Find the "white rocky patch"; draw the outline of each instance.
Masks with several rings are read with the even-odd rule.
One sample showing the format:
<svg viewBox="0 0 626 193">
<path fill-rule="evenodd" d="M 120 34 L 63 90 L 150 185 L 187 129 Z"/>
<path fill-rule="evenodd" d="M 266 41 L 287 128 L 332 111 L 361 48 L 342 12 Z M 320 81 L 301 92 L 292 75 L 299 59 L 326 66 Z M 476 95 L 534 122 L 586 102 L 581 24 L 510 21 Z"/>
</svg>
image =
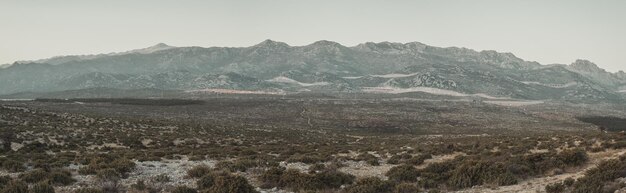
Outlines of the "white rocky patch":
<svg viewBox="0 0 626 193">
<path fill-rule="evenodd" d="M 370 93 L 382 93 L 397 94 L 413 92 L 421 92 L 438 95 L 443 95 L 461 97 L 478 97 L 490 99 L 511 99 L 506 97 L 496 97 L 481 93 L 473 94 L 467 94 L 454 91 L 435 88 L 427 87 L 414 87 L 408 88 L 386 87 L 362 87 L 362 91 Z"/>
<path fill-rule="evenodd" d="M 0 101 L 9 101 L 7 102 L 12 101 L 34 101 L 34 99 L 0 99 Z"/>
<path fill-rule="evenodd" d="M 341 78 L 348 79 L 358 79 L 364 77 L 362 76 L 353 76 L 351 77 L 343 77 Z"/>
<path fill-rule="evenodd" d="M 507 100 L 503 101 L 482 101 L 486 103 L 493 104 L 503 106 L 516 107 L 523 106 L 541 104 L 545 102 L 543 101 L 518 101 L 510 100 Z"/>
<path fill-rule="evenodd" d="M 195 90 L 190 90 L 184 91 L 188 93 L 199 92 L 216 93 L 231 94 L 263 94 L 280 95 L 285 94 L 284 91 L 261 91 L 243 90 L 223 89 L 199 89 Z"/>
<path fill-rule="evenodd" d="M 189 161 L 187 158 L 182 160 L 172 160 L 156 161 L 136 162 L 136 169 L 128 175 L 131 176 L 127 179 L 124 179 L 123 183 L 127 184 L 131 184 L 140 179 L 149 179 L 158 175 L 162 174 L 166 174 L 171 180 L 170 185 L 176 186 L 180 185 L 184 185 L 194 187 L 193 180 L 186 180 L 185 178 L 187 170 L 188 170 L 195 166 L 200 165 L 206 165 L 210 167 L 214 167 L 217 162 L 213 160 L 195 161 Z"/>
<path fill-rule="evenodd" d="M 273 82 L 284 83 L 293 84 L 294 84 L 307 87 L 310 86 L 322 86 L 331 84 L 328 82 L 321 82 L 305 83 L 294 80 L 287 77 L 281 76 L 279 76 L 272 79 L 266 81 Z"/>
<path fill-rule="evenodd" d="M 17 151 L 24 147 L 24 145 L 20 143 L 11 142 L 11 145 L 10 146 L 13 151 Z"/>
<path fill-rule="evenodd" d="M 402 74 L 392 73 L 392 74 L 376 75 L 370 75 L 374 77 L 389 78 L 400 78 L 414 76 L 418 74 L 419 73 L 406 74 Z"/>
<path fill-rule="evenodd" d="M 520 82 L 529 85 L 537 85 L 554 88 L 566 88 L 571 87 L 577 85 L 577 82 L 571 82 L 564 84 L 549 84 L 537 82 L 529 81 L 518 81 Z"/>
<path fill-rule="evenodd" d="M 405 74 L 393 73 L 392 74 L 374 75 L 367 75 L 372 77 L 387 78 L 401 78 L 414 76 L 418 74 L 418 73 Z M 343 77 L 341 78 L 348 79 L 357 79 L 365 77 L 363 76 L 353 76 L 351 77 Z"/>
</svg>

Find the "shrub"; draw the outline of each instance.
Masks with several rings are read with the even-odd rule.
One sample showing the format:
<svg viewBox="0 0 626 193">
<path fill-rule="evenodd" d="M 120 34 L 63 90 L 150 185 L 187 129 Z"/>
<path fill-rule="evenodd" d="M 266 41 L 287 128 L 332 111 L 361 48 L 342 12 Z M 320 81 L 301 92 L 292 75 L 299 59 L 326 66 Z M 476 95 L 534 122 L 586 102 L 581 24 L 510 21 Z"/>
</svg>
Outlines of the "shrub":
<svg viewBox="0 0 626 193">
<path fill-rule="evenodd" d="M 135 163 L 132 161 L 128 159 L 117 159 L 111 163 L 110 168 L 112 168 L 116 170 L 121 176 L 122 177 L 124 177 L 135 168 Z"/>
<path fill-rule="evenodd" d="M 48 174 L 48 178 L 49 182 L 53 185 L 60 185 L 64 186 L 69 185 L 75 182 L 76 180 L 73 179 L 70 172 L 66 170 L 55 170 L 57 171 L 53 171 Z"/>
<path fill-rule="evenodd" d="M 288 169 L 283 172 L 279 179 L 278 184 L 281 187 L 287 187 L 294 190 L 320 190 L 338 188 L 342 185 L 346 184 L 350 184 L 354 181 L 355 177 L 349 174 L 346 174 L 338 171 L 332 170 L 327 170 L 314 174 L 306 174 L 294 169 Z M 275 183 L 275 177 L 282 171 L 276 169 L 266 175 L 267 181 L 270 181 L 271 183 Z"/>
<path fill-rule="evenodd" d="M 409 159 L 413 157 L 413 156 L 409 154 L 403 153 L 404 154 L 394 155 L 387 160 L 387 163 L 392 164 L 399 164 L 401 161 Z"/>
<path fill-rule="evenodd" d="M 225 169 L 231 172 L 238 172 L 236 171 L 244 172 L 249 168 L 260 166 L 258 162 L 254 160 L 245 159 L 241 159 L 234 162 L 226 161 L 221 161 L 216 164 L 215 168 Z"/>
<path fill-rule="evenodd" d="M 416 193 L 420 191 L 420 190 L 416 184 L 408 183 L 399 183 L 401 184 L 397 184 L 394 188 L 394 193 Z"/>
<path fill-rule="evenodd" d="M 35 183 L 43 181 L 48 180 L 48 182 L 54 185 L 68 185 L 76 181 L 71 177 L 71 173 L 69 171 L 63 170 L 57 170 L 50 172 L 46 172 L 45 170 L 41 169 L 35 169 L 21 174 L 20 173 L 19 178 L 23 181 L 29 183 Z"/>
<path fill-rule="evenodd" d="M 7 160 L 2 163 L 2 167 L 6 170 L 10 172 L 22 172 L 26 170 L 26 167 L 20 162 L 13 160 Z"/>
<path fill-rule="evenodd" d="M 547 193 L 560 193 L 564 192 L 565 188 L 565 186 L 561 183 L 552 183 L 554 184 L 549 184 L 545 186 L 545 189 Z"/>
<path fill-rule="evenodd" d="M 399 181 L 416 182 L 420 174 L 418 170 L 414 167 L 412 165 L 408 165 L 404 164 L 405 165 L 401 165 L 391 168 L 385 175 L 391 180 L 395 181 Z"/>
<path fill-rule="evenodd" d="M 212 174 L 208 174 L 204 176 L 197 180 L 196 184 L 197 184 L 198 189 L 202 190 L 204 189 L 208 189 L 212 187 L 214 185 L 215 181 L 215 176 Z"/>
<path fill-rule="evenodd" d="M 55 193 L 55 191 L 53 187 L 49 184 L 44 182 L 40 182 L 31 187 L 30 193 Z"/>
<path fill-rule="evenodd" d="M 567 178 L 563 181 L 563 185 L 568 186 L 566 187 L 571 187 L 575 182 L 575 180 L 573 178 L 569 177 Z"/>
<path fill-rule="evenodd" d="M 27 183 L 36 183 L 44 180 L 47 179 L 48 175 L 48 173 L 42 169 L 36 169 L 25 172 L 19 175 L 20 180 L 21 180 Z"/>
<path fill-rule="evenodd" d="M 132 183 L 131 188 L 135 190 L 141 190 L 139 191 L 146 190 L 148 189 L 148 187 L 143 180 L 138 180 L 133 184 Z"/>
<path fill-rule="evenodd" d="M 104 169 L 98 171 L 96 176 L 99 181 L 119 181 L 121 177 L 121 174 L 114 169 Z"/>
<path fill-rule="evenodd" d="M 248 182 L 244 177 L 232 175 L 222 175 L 217 177 L 216 178 L 214 184 L 210 189 L 210 192 L 215 193 L 256 193 L 257 191 Z"/>
<path fill-rule="evenodd" d="M 104 193 L 101 189 L 89 188 L 80 188 L 76 190 L 75 189 L 74 193 Z"/>
<path fill-rule="evenodd" d="M 493 183 L 501 186 L 504 185 L 511 185 L 517 183 L 517 178 L 510 172 L 505 169 L 505 164 L 501 163 L 496 163 L 489 161 L 474 161 L 468 160 L 461 163 L 461 165 L 454 169 L 451 174 L 448 184 L 455 188 L 467 188 L 478 185 L 482 185 L 488 183 Z"/>
<path fill-rule="evenodd" d="M 297 190 L 306 189 L 304 188 L 311 184 L 308 182 L 307 175 L 303 174 L 299 171 L 294 169 L 288 169 L 284 171 L 280 177 L 279 183 L 280 187 L 288 187 L 292 189 Z"/>
<path fill-rule="evenodd" d="M 290 157 L 286 161 L 292 163 L 297 162 L 301 162 L 307 164 L 313 164 L 325 161 L 328 159 L 318 155 L 294 155 Z"/>
<path fill-rule="evenodd" d="M 186 186 L 179 186 L 173 189 L 171 193 L 197 193 L 197 190 L 194 189 Z"/>
<path fill-rule="evenodd" d="M 559 153 L 557 157 L 560 161 L 561 161 L 567 166 L 578 166 L 584 164 L 588 159 L 587 153 L 583 150 L 579 149 L 575 149 L 573 150 L 565 150 Z"/>
<path fill-rule="evenodd" d="M 120 177 L 126 177 L 128 173 L 132 171 L 135 167 L 135 163 L 129 159 L 116 157 L 112 155 L 98 155 L 86 159 L 81 161 L 82 164 L 88 164 L 86 166 L 79 168 L 79 174 L 84 175 L 90 175 L 97 174 L 99 170 L 109 169 L 113 169 L 120 174 Z"/>
<path fill-rule="evenodd" d="M 371 154 L 367 153 L 362 153 L 357 156 L 356 161 L 365 161 L 369 164 L 373 166 L 376 166 L 380 165 L 379 160 L 378 158 Z"/>
<path fill-rule="evenodd" d="M 368 160 L 365 162 L 372 166 L 379 166 L 380 164 L 379 160 L 375 159 L 372 159 Z"/>
<path fill-rule="evenodd" d="M 355 176 L 337 171 L 332 170 L 327 170 L 322 172 L 321 172 L 314 175 L 315 181 L 320 182 L 320 186 L 313 188 L 315 189 L 319 189 L 338 188 L 342 185 L 347 184 L 351 184 L 354 182 Z"/>
<path fill-rule="evenodd" d="M 273 167 L 266 170 L 260 175 L 259 179 L 262 183 L 261 187 L 264 188 L 269 188 L 280 187 L 280 183 L 281 177 L 285 171 L 285 167 Z"/>
<path fill-rule="evenodd" d="M 211 173 L 211 169 L 209 166 L 205 165 L 199 165 L 195 166 L 187 171 L 187 176 L 191 178 L 199 178 L 206 175 Z"/>
<path fill-rule="evenodd" d="M 420 165 L 420 164 L 424 163 L 424 161 L 428 159 L 432 159 L 432 155 L 430 154 L 421 154 L 417 156 L 412 156 L 414 157 L 410 158 L 405 161 L 406 164 L 416 165 Z"/>
<path fill-rule="evenodd" d="M 9 176 L 0 176 L 0 190 L 4 188 L 8 183 L 12 181 L 12 178 Z"/>
<path fill-rule="evenodd" d="M 166 174 L 160 174 L 156 176 L 154 176 L 151 180 L 152 182 L 157 183 L 166 183 L 171 181 L 170 177 Z"/>
<path fill-rule="evenodd" d="M 28 185 L 24 182 L 17 180 L 12 180 L 3 188 L 1 192 L 4 193 L 28 193 Z"/>
<path fill-rule="evenodd" d="M 436 188 L 440 184 L 447 182 L 451 175 L 451 171 L 455 169 L 457 164 L 455 161 L 448 161 L 446 162 L 429 164 L 428 166 L 420 171 L 421 180 L 419 181 L 420 185 L 426 188 Z"/>
<path fill-rule="evenodd" d="M 584 177 L 580 178 L 574 183 L 572 192 L 576 193 L 597 192 L 602 192 L 606 182 L 610 182 L 618 178 L 622 177 L 626 177 L 626 157 L 620 157 L 619 159 L 615 159 L 609 160 L 602 162 L 595 168 L 587 170 Z"/>
<path fill-rule="evenodd" d="M 121 184 L 119 184 L 119 180 L 121 179 L 121 175 L 117 170 L 110 168 L 109 169 L 105 169 L 98 171 L 97 176 L 96 176 L 99 183 L 102 191 L 106 193 L 114 193 L 121 192 L 122 186 L 121 188 Z"/>
<path fill-rule="evenodd" d="M 510 172 L 499 173 L 495 178 L 495 179 L 494 183 L 500 186 L 504 186 L 513 185 L 518 183 L 518 180 L 516 176 Z"/>
<path fill-rule="evenodd" d="M 320 163 L 321 164 L 315 164 L 311 166 L 308 169 L 310 174 L 311 173 L 315 173 L 326 169 L 326 166 L 325 165 Z"/>
<path fill-rule="evenodd" d="M 393 187 L 391 183 L 387 181 L 384 181 L 376 177 L 367 177 L 369 178 L 364 178 L 359 180 L 353 185 L 346 188 L 346 193 L 386 193 L 391 192 L 392 187 Z"/>
</svg>

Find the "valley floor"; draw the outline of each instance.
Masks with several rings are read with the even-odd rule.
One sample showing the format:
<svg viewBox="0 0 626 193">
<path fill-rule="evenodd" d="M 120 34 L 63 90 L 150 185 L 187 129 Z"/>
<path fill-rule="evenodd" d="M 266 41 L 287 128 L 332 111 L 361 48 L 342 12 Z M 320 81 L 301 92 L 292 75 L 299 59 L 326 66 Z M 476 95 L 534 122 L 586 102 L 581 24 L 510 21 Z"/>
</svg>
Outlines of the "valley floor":
<svg viewBox="0 0 626 193">
<path fill-rule="evenodd" d="M 581 121 L 585 117 L 593 117 L 594 123 L 609 115 L 614 120 L 626 117 L 626 113 L 614 106 L 569 104 L 554 102 L 525 102 L 521 104 L 504 101 L 496 102 L 378 99 L 338 100 L 319 98 L 245 98 L 226 97 L 201 100 L 117 99 L 94 99 L 7 101 L 0 102 L 0 167 L 0 193 L 24 186 L 34 191 L 52 187 L 58 192 L 256 192 L 447 192 L 587 192 L 622 189 L 620 183 L 626 173 L 626 136 L 609 127 L 604 133 L 595 125 Z M 610 173 L 606 168 L 624 172 Z"/>
</svg>

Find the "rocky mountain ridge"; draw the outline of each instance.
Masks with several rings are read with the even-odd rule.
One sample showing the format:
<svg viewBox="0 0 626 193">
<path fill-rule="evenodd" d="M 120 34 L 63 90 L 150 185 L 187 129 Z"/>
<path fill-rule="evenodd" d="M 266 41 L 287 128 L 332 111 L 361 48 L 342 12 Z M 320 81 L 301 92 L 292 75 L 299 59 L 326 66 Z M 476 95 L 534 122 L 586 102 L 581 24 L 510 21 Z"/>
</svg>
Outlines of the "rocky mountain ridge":
<svg viewBox="0 0 626 193">
<path fill-rule="evenodd" d="M 623 100 L 623 92 L 619 92 L 626 88 L 626 76 L 624 72 L 610 73 L 587 60 L 578 60 L 569 65 L 545 65 L 521 59 L 512 54 L 493 51 L 479 51 L 455 47 L 443 48 L 426 45 L 418 42 L 402 43 L 383 42 L 377 43 L 369 42 L 350 47 L 324 40 L 303 46 L 291 46 L 285 43 L 271 40 L 267 40 L 249 47 L 177 47 L 161 44 L 146 48 L 117 53 L 82 56 L 65 56 L 28 62 L 18 62 L 0 69 L 0 95 L 22 92 L 45 92 L 94 88 L 137 89 L 149 88 L 170 90 L 192 90 L 216 88 L 241 90 L 299 92 L 311 91 L 324 92 L 410 92 L 424 88 L 430 88 L 452 92 L 473 95 L 477 94 L 498 98 L 510 98 L 532 100 Z"/>
</svg>

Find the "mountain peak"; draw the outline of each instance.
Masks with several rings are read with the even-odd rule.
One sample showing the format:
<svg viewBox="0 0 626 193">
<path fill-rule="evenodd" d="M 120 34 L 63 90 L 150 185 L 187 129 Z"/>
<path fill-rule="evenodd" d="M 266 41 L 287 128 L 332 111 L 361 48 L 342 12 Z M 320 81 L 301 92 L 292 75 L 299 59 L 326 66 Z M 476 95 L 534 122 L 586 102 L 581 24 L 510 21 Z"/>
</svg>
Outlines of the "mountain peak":
<svg viewBox="0 0 626 193">
<path fill-rule="evenodd" d="M 357 49 L 377 52 L 384 53 L 403 53 L 417 51 L 421 50 L 423 46 L 412 43 L 403 44 L 401 43 L 391 42 L 386 41 L 382 42 L 368 42 L 360 44 L 354 47 L 358 48 Z"/>
<path fill-rule="evenodd" d="M 276 41 L 269 39 L 267 39 L 255 45 L 254 47 L 290 47 L 289 45 L 283 42 Z"/>
<path fill-rule="evenodd" d="M 332 41 L 324 40 L 319 40 L 321 41 L 317 41 L 309 45 L 312 46 L 327 46 L 338 47 L 342 46 L 342 45 L 336 42 Z"/>
<path fill-rule="evenodd" d="M 158 43 L 156 45 L 141 49 L 137 49 L 125 52 L 117 53 L 117 55 L 124 54 L 134 53 L 145 54 L 149 54 L 158 51 L 165 50 L 169 49 L 176 48 L 176 47 L 168 45 L 164 43 Z"/>
<path fill-rule="evenodd" d="M 159 43 L 153 46 L 150 47 L 160 47 L 158 48 L 167 47 L 173 47 L 171 46 L 170 46 L 164 43 Z"/>
<path fill-rule="evenodd" d="M 588 60 L 581 59 L 577 59 L 576 61 L 571 64 L 570 63 L 570 67 L 576 70 L 586 72 L 601 72 L 606 71 L 600 68 L 594 63 Z"/>
</svg>

